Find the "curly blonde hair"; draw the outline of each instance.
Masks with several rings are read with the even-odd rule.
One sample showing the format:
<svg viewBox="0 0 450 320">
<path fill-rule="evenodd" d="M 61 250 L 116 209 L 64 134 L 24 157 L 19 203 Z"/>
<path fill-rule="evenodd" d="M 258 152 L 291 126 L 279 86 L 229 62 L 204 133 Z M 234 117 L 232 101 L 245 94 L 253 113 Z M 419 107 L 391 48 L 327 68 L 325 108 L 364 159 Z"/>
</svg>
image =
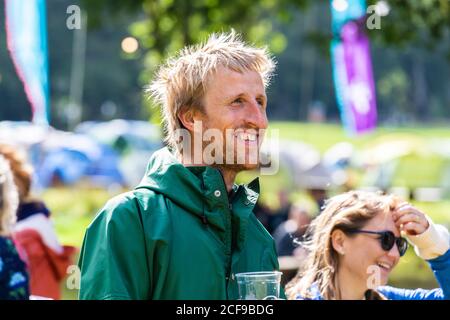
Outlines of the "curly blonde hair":
<svg viewBox="0 0 450 320">
<path fill-rule="evenodd" d="M 295 299 L 299 294 L 302 298 L 309 299 L 313 298 L 314 293 L 311 292 L 311 287 L 316 286 L 321 296 L 327 300 L 340 299 L 340 286 L 336 275 L 339 267 L 338 262 L 338 255 L 332 246 L 331 236 L 334 230 L 350 231 L 361 228 L 370 220 L 380 213 L 386 213 L 395 211 L 400 202 L 398 197 L 391 195 L 384 195 L 379 193 L 360 191 L 352 191 L 332 197 L 326 203 L 323 211 L 313 222 L 310 226 L 307 233 L 311 239 L 303 244 L 308 251 L 308 255 L 295 278 L 287 284 L 285 290 L 289 299 Z"/>
<path fill-rule="evenodd" d="M 240 35 L 233 30 L 228 33 L 212 34 L 207 41 L 195 46 L 185 47 L 174 57 L 168 60 L 159 70 L 146 91 L 161 108 L 162 112 L 166 141 L 170 148 L 178 152 L 175 132 L 183 127 L 178 117 L 181 108 L 196 108 L 203 111 L 202 100 L 207 89 L 207 83 L 211 75 L 221 67 L 225 67 L 237 72 L 241 72 L 249 70 L 258 72 L 261 76 L 265 87 L 267 87 L 275 67 L 275 62 L 268 52 L 266 48 L 258 48 L 250 46 L 243 42 Z"/>
<path fill-rule="evenodd" d="M 26 159 L 25 154 L 21 152 L 15 147 L 4 143 L 0 143 L 0 155 L 4 157 L 9 163 L 9 165 L 13 174 L 15 184 L 16 184 L 19 194 L 19 198 L 21 202 L 29 197 L 31 189 L 32 179 L 33 173 L 33 169 L 30 164 L 27 163 Z"/>
<path fill-rule="evenodd" d="M 8 161 L 4 157 L 0 155 L 0 236 L 8 236 L 11 234 L 12 228 L 16 220 L 16 213 L 18 206 L 19 202 L 19 198 L 17 190 L 10 167 Z"/>
</svg>

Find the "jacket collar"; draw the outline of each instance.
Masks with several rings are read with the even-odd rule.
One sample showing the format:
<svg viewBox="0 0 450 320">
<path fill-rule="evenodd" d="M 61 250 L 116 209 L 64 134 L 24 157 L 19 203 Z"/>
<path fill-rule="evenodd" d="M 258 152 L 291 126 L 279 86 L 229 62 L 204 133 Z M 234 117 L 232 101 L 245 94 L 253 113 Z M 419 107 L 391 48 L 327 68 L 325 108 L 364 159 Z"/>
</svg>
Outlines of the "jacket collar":
<svg viewBox="0 0 450 320">
<path fill-rule="evenodd" d="M 194 166 L 184 167 L 166 147 L 154 153 L 150 160 L 144 177 L 136 189 L 145 188 L 164 195 L 177 205 L 196 216 L 221 233 L 225 233 L 231 203 L 232 211 L 231 219 L 233 227 L 238 233 L 237 245 L 239 249 L 244 241 L 249 217 L 259 196 L 259 182 L 258 177 L 247 185 L 233 185 L 233 195 L 229 197 L 222 175 L 218 169 L 208 166 Z"/>
</svg>

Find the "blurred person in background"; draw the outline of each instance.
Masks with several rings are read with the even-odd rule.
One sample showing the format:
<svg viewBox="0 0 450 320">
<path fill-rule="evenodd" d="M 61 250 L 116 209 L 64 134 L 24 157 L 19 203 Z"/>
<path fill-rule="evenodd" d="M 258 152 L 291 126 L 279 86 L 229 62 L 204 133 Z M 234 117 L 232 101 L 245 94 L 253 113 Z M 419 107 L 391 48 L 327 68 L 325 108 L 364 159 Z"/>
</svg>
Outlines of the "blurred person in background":
<svg viewBox="0 0 450 320">
<path fill-rule="evenodd" d="M 318 213 L 319 215 L 322 210 L 326 200 L 328 197 L 328 192 L 327 187 L 323 186 L 325 187 L 321 187 L 307 188 L 306 191 L 307 193 L 315 203 L 317 207 L 317 215 Z"/>
<path fill-rule="evenodd" d="M 19 206 L 17 212 L 17 222 L 14 228 L 13 236 L 21 256 L 27 264 L 30 276 L 30 290 L 32 295 L 54 299 L 60 299 L 61 295 L 60 290 L 60 285 L 66 274 L 67 267 L 72 264 L 72 257 L 76 248 L 69 246 L 64 246 L 59 243 L 57 235 L 50 217 L 50 211 L 42 201 L 33 197 L 31 191 L 33 169 L 26 161 L 24 155 L 16 148 L 12 146 L 4 144 L 0 144 L 0 154 L 8 160 L 14 176 L 14 181 L 17 186 L 19 193 Z"/>
<path fill-rule="evenodd" d="M 273 234 L 276 245 L 278 256 L 292 256 L 296 255 L 300 256 L 304 256 L 304 250 L 300 244 L 304 239 L 303 238 L 308 227 L 312 220 L 307 209 L 298 205 L 291 205 L 289 212 L 288 219 L 280 225 L 278 227 Z"/>
<path fill-rule="evenodd" d="M 0 300 L 25 300 L 29 299 L 29 279 L 25 264 L 20 258 L 11 235 L 14 224 L 16 220 L 16 212 L 19 201 L 19 197 L 8 162 L 4 157 L 0 155 Z"/>
<path fill-rule="evenodd" d="M 272 230 L 270 226 L 270 218 L 273 214 L 271 208 L 264 203 L 260 200 L 258 200 L 255 205 L 253 211 L 254 214 L 258 220 L 264 227 L 270 234 Z"/>
<path fill-rule="evenodd" d="M 335 196 L 328 200 L 323 211 L 313 222 L 308 232 L 311 234 L 311 241 L 306 244 L 309 250 L 308 256 L 297 276 L 286 287 L 286 293 L 290 299 L 337 300 L 383 300 L 387 299 L 404 300 L 450 299 L 450 246 L 449 232 L 445 227 L 434 224 L 430 218 L 416 208 L 392 195 L 381 195 L 377 193 L 358 191 L 353 191 Z M 389 275 L 406 251 L 408 243 L 403 234 L 413 246 L 417 255 L 428 261 L 440 287 L 432 290 L 418 289 L 410 290 L 386 286 Z"/>
<path fill-rule="evenodd" d="M 256 216 L 270 234 L 273 235 L 276 229 L 284 222 L 288 219 L 289 212 L 292 204 L 289 200 L 289 196 L 288 192 L 284 190 L 280 190 L 278 193 L 279 206 L 277 210 L 272 210 L 268 205 L 259 201 L 256 204 L 253 211 Z"/>
<path fill-rule="evenodd" d="M 288 220 L 290 211 L 292 206 L 292 204 L 289 199 L 289 195 L 288 191 L 284 190 L 280 190 L 278 193 L 278 197 L 279 205 L 278 209 L 271 214 L 269 221 L 270 228 L 269 232 L 273 235 L 275 231 L 281 224 L 287 220 Z"/>
</svg>

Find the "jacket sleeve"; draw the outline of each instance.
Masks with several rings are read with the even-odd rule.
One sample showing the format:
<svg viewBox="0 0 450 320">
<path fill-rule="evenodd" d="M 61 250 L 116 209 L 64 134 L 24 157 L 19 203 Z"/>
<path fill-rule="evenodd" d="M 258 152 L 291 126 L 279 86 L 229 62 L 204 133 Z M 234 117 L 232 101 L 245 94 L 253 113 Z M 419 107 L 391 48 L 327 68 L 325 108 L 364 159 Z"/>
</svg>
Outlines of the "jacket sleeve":
<svg viewBox="0 0 450 320">
<path fill-rule="evenodd" d="M 379 287 L 377 290 L 391 300 L 450 300 L 450 249 L 444 254 L 434 259 L 428 261 L 433 272 L 440 286 L 440 288 L 430 290 L 420 289 L 414 289 L 416 290 L 394 288 L 389 286 Z"/>
<path fill-rule="evenodd" d="M 79 265 L 81 272 L 81 277 L 79 298 L 100 300 L 107 299 L 149 299 L 151 292 L 151 270 L 148 263 L 144 229 L 139 204 L 133 196 L 121 195 L 109 201 L 96 217 L 86 231 L 80 255 Z"/>
</svg>

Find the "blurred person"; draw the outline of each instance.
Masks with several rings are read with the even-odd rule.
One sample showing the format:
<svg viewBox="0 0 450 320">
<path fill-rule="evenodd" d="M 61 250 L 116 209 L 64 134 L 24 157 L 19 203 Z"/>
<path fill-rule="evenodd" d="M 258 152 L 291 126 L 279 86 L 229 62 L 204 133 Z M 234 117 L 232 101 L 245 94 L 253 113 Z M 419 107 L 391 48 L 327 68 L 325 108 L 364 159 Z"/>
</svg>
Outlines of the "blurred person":
<svg viewBox="0 0 450 320">
<path fill-rule="evenodd" d="M 0 144 L 0 155 L 4 156 L 9 163 L 13 173 L 14 181 L 17 186 L 19 194 L 19 206 L 17 212 L 17 222 L 13 231 L 13 236 L 20 254 L 26 263 L 29 270 L 30 280 L 30 290 L 32 295 L 42 297 L 54 299 L 60 299 L 61 295 L 60 290 L 60 285 L 66 274 L 67 267 L 72 264 L 71 258 L 74 254 L 75 248 L 71 246 L 64 246 L 59 243 L 57 235 L 50 217 L 50 212 L 42 201 L 34 198 L 31 194 L 31 190 L 33 170 L 31 166 L 26 161 L 22 153 L 12 146 L 4 144 Z"/>
<path fill-rule="evenodd" d="M 247 185 L 237 185 L 233 182 L 238 171 L 257 169 L 259 163 L 250 161 L 250 155 L 259 150 L 262 140 L 261 129 L 266 129 L 268 124 L 266 113 L 267 98 L 265 90 L 274 67 L 274 62 L 265 49 L 256 48 L 244 43 L 234 31 L 226 34 L 212 34 L 205 43 L 183 49 L 160 68 L 149 89 L 150 94 L 162 108 L 167 146 L 153 154 L 140 185 L 134 190 L 111 199 L 97 215 L 86 231 L 79 263 L 81 270 L 80 299 L 238 299 L 238 288 L 234 274 L 242 272 L 278 270 L 278 263 L 273 240 L 252 212 L 259 195 L 259 182 L 255 180 Z M 210 146 L 202 132 L 214 132 L 214 161 L 204 157 Z M 195 156 L 200 150 L 200 158 Z"/>
<path fill-rule="evenodd" d="M 292 206 L 292 205 L 289 199 L 289 193 L 285 190 L 281 190 L 278 192 L 279 208 L 275 211 L 273 212 L 269 219 L 269 227 L 268 231 L 273 235 L 276 229 L 284 222 L 288 220 L 290 211 Z"/>
<path fill-rule="evenodd" d="M 278 256 L 291 256 L 295 255 L 304 256 L 304 249 L 298 244 L 302 241 L 308 226 L 311 222 L 310 214 L 306 208 L 296 205 L 292 205 L 289 211 L 288 219 L 277 228 L 273 234 L 276 245 Z"/>
<path fill-rule="evenodd" d="M 273 235 L 278 226 L 284 222 L 288 219 L 289 211 L 291 207 L 291 204 L 289 200 L 288 193 L 284 190 L 278 191 L 279 207 L 277 210 L 273 210 L 268 206 L 258 201 L 255 206 L 253 211 L 256 216 L 270 234 Z"/>
<path fill-rule="evenodd" d="M 29 299 L 29 279 L 25 264 L 19 256 L 12 238 L 11 234 L 16 218 L 16 212 L 19 200 L 18 194 L 9 165 L 6 159 L 0 155 L 0 300 L 25 300 Z"/>
<path fill-rule="evenodd" d="M 327 193 L 327 189 L 324 187 L 317 187 L 313 188 L 307 188 L 306 190 L 309 196 L 310 196 L 317 206 L 317 213 L 320 213 L 323 208 L 323 207 L 328 196 Z"/>
<path fill-rule="evenodd" d="M 360 191 L 352 191 L 334 197 L 328 200 L 323 211 L 313 222 L 310 229 L 312 237 L 308 246 L 310 251 L 301 271 L 285 288 L 290 299 L 315 299 L 358 300 L 367 299 L 382 300 L 386 299 L 405 300 L 450 299 L 450 266 L 449 233 L 445 227 L 434 224 L 430 218 L 416 208 L 394 196 Z M 431 290 L 418 289 L 412 290 L 395 288 L 386 285 L 389 275 L 407 249 L 407 240 L 400 235 L 405 235 L 409 242 L 413 245 L 418 256 L 427 260 L 441 288 Z"/>
<path fill-rule="evenodd" d="M 270 222 L 270 217 L 272 216 L 272 212 L 270 207 L 258 200 L 255 205 L 253 211 L 254 214 L 258 220 L 264 227 L 269 233 L 271 233 Z"/>
</svg>

